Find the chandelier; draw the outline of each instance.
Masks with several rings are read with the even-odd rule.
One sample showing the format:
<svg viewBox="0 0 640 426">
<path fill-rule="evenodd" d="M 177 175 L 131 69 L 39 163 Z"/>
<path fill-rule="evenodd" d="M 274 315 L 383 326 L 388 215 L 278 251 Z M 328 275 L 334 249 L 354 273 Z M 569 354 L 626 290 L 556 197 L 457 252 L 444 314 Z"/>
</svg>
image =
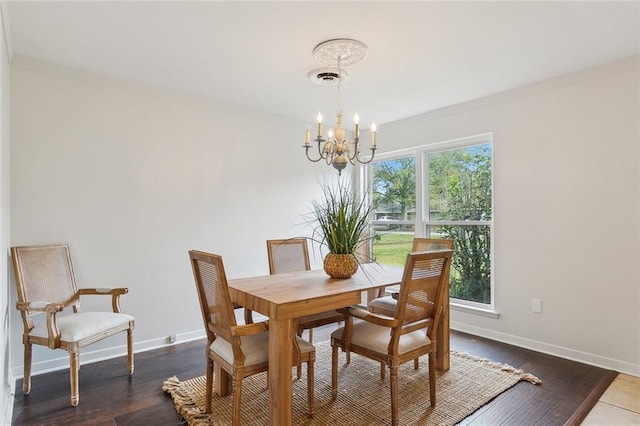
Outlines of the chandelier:
<svg viewBox="0 0 640 426">
<path fill-rule="evenodd" d="M 372 122 L 371 129 L 371 143 L 370 147 L 371 155 L 367 161 L 363 161 L 360 157 L 360 142 L 359 115 L 355 114 L 354 121 L 353 142 L 345 138 L 345 130 L 343 126 L 343 115 L 341 105 L 340 93 L 341 81 L 348 77 L 347 72 L 341 69 L 341 65 L 351 65 L 362 61 L 366 55 L 368 50 L 367 46 L 357 40 L 349 39 L 333 39 L 318 44 L 313 50 L 314 58 L 324 64 L 334 68 L 324 68 L 312 71 L 308 74 L 310 78 L 320 84 L 325 85 L 337 84 L 337 107 L 335 132 L 331 127 L 327 133 L 327 137 L 323 139 L 322 128 L 323 117 L 319 111 L 317 118 L 317 135 L 313 140 L 317 143 L 318 158 L 312 158 L 308 152 L 313 146 L 311 142 L 311 129 L 307 127 L 305 137 L 305 142 L 303 146 L 307 159 L 313 162 L 325 161 L 327 165 L 333 165 L 340 176 L 342 170 L 349 164 L 355 165 L 356 163 L 367 164 L 373 160 L 376 149 L 376 125 Z"/>
</svg>

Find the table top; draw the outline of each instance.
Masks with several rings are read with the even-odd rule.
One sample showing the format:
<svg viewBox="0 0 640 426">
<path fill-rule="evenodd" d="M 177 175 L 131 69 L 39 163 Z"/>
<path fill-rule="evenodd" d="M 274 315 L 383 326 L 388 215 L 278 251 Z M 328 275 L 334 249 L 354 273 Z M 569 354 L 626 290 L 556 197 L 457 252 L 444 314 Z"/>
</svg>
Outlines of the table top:
<svg viewBox="0 0 640 426">
<path fill-rule="evenodd" d="M 228 282 L 231 295 L 233 301 L 252 310 L 276 319 L 293 318 L 347 306 L 351 304 L 359 303 L 361 292 L 400 283 L 402 278 L 403 268 L 401 267 L 370 263 L 360 265 L 355 275 L 347 279 L 332 279 L 322 270 L 301 271 L 289 273 L 247 278 L 233 279 Z"/>
</svg>

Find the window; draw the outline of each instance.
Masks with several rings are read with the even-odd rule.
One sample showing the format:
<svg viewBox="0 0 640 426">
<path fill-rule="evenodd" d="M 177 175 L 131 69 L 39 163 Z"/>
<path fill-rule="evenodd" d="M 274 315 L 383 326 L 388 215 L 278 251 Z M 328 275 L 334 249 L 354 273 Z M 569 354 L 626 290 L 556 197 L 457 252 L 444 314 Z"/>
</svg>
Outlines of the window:
<svg viewBox="0 0 640 426">
<path fill-rule="evenodd" d="M 454 303 L 485 308 L 493 308 L 492 263 L 491 243 L 493 230 L 492 157 L 492 143 L 491 134 L 425 146 L 386 156 L 370 165 L 369 173 L 375 210 L 373 253 L 379 263 L 403 265 L 414 237 L 445 238 L 454 239 L 454 253 L 450 277 L 450 295 Z"/>
</svg>

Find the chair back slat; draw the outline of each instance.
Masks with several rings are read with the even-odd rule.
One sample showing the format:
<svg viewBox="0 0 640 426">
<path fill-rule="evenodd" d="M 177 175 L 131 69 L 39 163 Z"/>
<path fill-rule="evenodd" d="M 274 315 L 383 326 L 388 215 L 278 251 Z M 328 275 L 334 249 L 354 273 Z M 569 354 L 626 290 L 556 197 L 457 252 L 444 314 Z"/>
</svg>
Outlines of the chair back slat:
<svg viewBox="0 0 640 426">
<path fill-rule="evenodd" d="M 214 340 L 217 335 L 232 343 L 231 327 L 236 326 L 236 322 L 227 281 L 221 256 L 193 250 L 189 252 L 203 317 L 204 324 L 210 343 Z"/>
<path fill-rule="evenodd" d="M 403 279 L 400 289 L 395 315 L 400 324 L 391 333 L 397 337 L 391 341 L 396 344 L 403 327 L 409 327 L 417 322 L 429 320 L 429 326 L 426 331 L 429 337 L 432 338 L 439 321 L 441 315 L 447 273 L 451 260 L 452 250 L 447 249 L 443 250 L 433 250 L 425 252 L 414 252 L 407 255 Z"/>
<path fill-rule="evenodd" d="M 282 240 L 267 240 L 267 247 L 269 262 L 270 273 L 275 274 L 293 272 L 305 270 L 310 270 L 310 265 L 308 251 L 307 240 L 303 238 L 293 238 Z"/>
</svg>

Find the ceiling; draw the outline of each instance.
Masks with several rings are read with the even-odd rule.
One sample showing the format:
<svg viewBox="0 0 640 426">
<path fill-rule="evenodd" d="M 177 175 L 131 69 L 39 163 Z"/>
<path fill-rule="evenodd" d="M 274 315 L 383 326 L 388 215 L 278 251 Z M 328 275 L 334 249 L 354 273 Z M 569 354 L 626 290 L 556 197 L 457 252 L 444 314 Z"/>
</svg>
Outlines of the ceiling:
<svg viewBox="0 0 640 426">
<path fill-rule="evenodd" d="M 363 62 L 346 68 L 351 77 L 341 85 L 342 104 L 346 117 L 358 111 L 365 128 L 371 120 L 382 124 L 640 53 L 640 2 L 307 2 L 119 1 L 6 1 L 3 10 L 10 30 L 8 40 L 14 54 L 149 84 L 311 122 L 320 109 L 326 117 L 336 111 L 336 88 L 312 84 L 306 73 L 322 66 L 313 58 L 312 49 L 323 40 L 341 37 L 354 38 L 365 43 L 370 50 Z"/>
</svg>

